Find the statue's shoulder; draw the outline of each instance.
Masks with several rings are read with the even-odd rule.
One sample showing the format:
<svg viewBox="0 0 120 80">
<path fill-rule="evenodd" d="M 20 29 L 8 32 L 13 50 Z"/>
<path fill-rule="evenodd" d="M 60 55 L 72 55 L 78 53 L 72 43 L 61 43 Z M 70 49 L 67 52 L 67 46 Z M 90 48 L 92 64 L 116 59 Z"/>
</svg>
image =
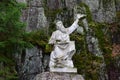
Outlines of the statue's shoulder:
<svg viewBox="0 0 120 80">
<path fill-rule="evenodd" d="M 52 33 L 55 34 L 61 33 L 61 31 L 57 30 Z"/>
<path fill-rule="evenodd" d="M 57 35 L 58 31 L 57 30 L 53 32 L 52 31 L 52 36 L 53 36 Z"/>
</svg>

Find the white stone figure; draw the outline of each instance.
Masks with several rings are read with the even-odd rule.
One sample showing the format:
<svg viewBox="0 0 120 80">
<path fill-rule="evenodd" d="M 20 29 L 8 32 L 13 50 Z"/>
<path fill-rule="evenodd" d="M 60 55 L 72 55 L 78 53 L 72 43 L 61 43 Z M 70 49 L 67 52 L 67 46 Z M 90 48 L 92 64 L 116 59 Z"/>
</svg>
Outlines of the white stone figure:
<svg viewBox="0 0 120 80">
<path fill-rule="evenodd" d="M 79 25 L 78 24 L 79 19 L 85 16 L 84 14 L 77 14 L 77 18 L 71 26 L 67 28 L 64 27 L 62 21 L 58 21 L 56 22 L 56 26 L 57 30 L 53 32 L 51 37 L 49 41 L 49 44 L 53 44 L 54 46 L 54 48 L 52 52 L 51 53 L 50 57 L 50 61 L 49 65 L 51 73 L 52 72 L 77 72 L 77 69 L 76 68 L 72 68 L 74 67 L 72 59 L 72 57 L 74 54 L 76 50 L 75 51 L 75 46 L 74 41 L 70 41 L 69 35 L 78 28 Z"/>
</svg>

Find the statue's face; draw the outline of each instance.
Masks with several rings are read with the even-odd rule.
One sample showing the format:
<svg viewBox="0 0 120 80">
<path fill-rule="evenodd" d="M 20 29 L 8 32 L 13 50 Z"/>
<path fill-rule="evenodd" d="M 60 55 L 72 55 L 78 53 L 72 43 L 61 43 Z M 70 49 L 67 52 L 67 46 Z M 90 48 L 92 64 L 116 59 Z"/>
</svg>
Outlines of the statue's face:
<svg viewBox="0 0 120 80">
<path fill-rule="evenodd" d="M 63 25 L 62 21 L 58 21 L 56 24 L 57 29 L 61 30 L 62 27 L 63 29 Z"/>
<path fill-rule="evenodd" d="M 57 29 L 60 29 L 63 25 L 62 21 L 59 21 L 56 23 Z"/>
</svg>

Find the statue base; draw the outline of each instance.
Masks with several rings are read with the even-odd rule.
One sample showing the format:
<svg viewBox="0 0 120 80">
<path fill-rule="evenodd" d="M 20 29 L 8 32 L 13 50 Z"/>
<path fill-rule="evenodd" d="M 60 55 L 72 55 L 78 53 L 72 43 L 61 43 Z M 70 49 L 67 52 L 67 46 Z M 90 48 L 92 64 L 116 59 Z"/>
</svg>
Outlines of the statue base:
<svg viewBox="0 0 120 80">
<path fill-rule="evenodd" d="M 74 68 L 67 67 L 63 68 L 50 68 L 50 72 L 65 72 L 68 73 L 66 72 L 73 73 L 77 73 L 77 68 Z"/>
<path fill-rule="evenodd" d="M 36 75 L 36 77 L 32 80 L 84 80 L 84 77 L 83 79 L 82 75 L 74 73 L 70 73 L 56 72 L 43 72 L 43 73 Z"/>
</svg>

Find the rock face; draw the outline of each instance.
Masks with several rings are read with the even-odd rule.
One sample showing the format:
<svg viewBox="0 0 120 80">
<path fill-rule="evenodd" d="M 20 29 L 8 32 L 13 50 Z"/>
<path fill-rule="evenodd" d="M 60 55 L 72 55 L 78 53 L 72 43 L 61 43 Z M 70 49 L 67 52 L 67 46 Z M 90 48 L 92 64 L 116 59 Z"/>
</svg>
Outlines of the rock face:
<svg viewBox="0 0 120 80">
<path fill-rule="evenodd" d="M 115 1 L 114 0 L 110 0 L 106 2 L 105 0 L 81 0 L 82 2 L 88 5 L 92 13 L 93 20 L 97 21 L 98 22 L 104 22 L 111 23 L 115 21 L 116 14 Z"/>
<path fill-rule="evenodd" d="M 42 50 L 37 48 L 38 47 L 34 47 L 31 49 L 26 49 L 25 52 L 22 53 L 22 55 L 18 54 L 17 56 L 16 54 L 17 68 L 16 66 L 17 70 L 17 71 L 19 75 L 19 80 L 33 80 L 34 77 L 39 73 L 41 73 L 45 71 L 46 70 L 47 70 L 48 63 L 49 57 L 46 55 L 41 54 L 43 53 Z"/>
<path fill-rule="evenodd" d="M 46 28 L 45 27 L 47 28 L 47 21 L 44 11 L 44 8 L 40 6 L 42 5 L 39 5 L 39 7 L 37 2 L 35 3 L 31 3 L 33 2 L 29 3 L 28 1 L 29 6 L 26 10 L 26 14 L 25 12 L 23 17 L 26 17 L 27 29 L 26 30 L 30 32 L 30 31 L 37 30 L 42 28 Z M 40 2 L 39 0 L 39 4 L 41 4 Z M 36 4 L 36 5 L 35 6 L 35 4 Z"/>
<path fill-rule="evenodd" d="M 42 65 L 40 64 L 44 64 L 42 62 L 42 51 L 38 49 L 35 47 L 31 49 L 27 49 L 26 52 L 24 63 L 24 65 L 22 67 L 22 72 L 21 77 L 22 75 L 21 80 L 32 80 L 37 73 L 38 75 L 38 72 L 43 72 L 43 70 L 44 70 Z"/>
<path fill-rule="evenodd" d="M 16 58 L 17 66 L 16 66 L 18 74 L 19 74 L 19 80 L 33 80 L 34 77 L 39 73 L 41 73 L 48 70 L 48 66 L 49 56 L 44 54 L 43 55 L 43 50 L 39 48 L 36 46 L 30 49 L 27 49 L 21 52 L 21 54 L 16 55 Z M 27 24 L 26 31 L 30 32 L 33 31 L 44 28 L 46 28 L 47 31 L 47 21 L 44 11 L 43 4 L 43 0 L 18 0 L 16 1 L 26 3 L 27 6 L 26 9 L 22 10 L 22 14 L 23 12 L 21 19 L 21 20 Z"/>
<path fill-rule="evenodd" d="M 46 72 L 39 74 L 33 79 L 36 80 L 84 80 L 84 78 L 80 75 L 72 73 L 55 73 L 49 72 Z"/>
<path fill-rule="evenodd" d="M 27 23 L 27 25 L 26 30 L 29 32 L 43 28 L 49 25 L 50 22 L 47 23 L 47 19 L 49 19 L 49 18 L 45 16 L 44 9 L 46 9 L 42 6 L 44 6 L 44 2 L 46 1 L 46 3 L 50 10 L 59 9 L 65 8 L 63 9 L 66 9 L 62 11 L 65 11 L 60 13 L 62 14 L 57 15 L 57 18 L 60 18 L 62 21 L 67 22 L 71 22 L 71 21 L 74 17 L 74 12 L 73 10 L 74 6 L 78 5 L 82 2 L 88 5 L 92 13 L 92 17 L 94 21 L 99 22 L 107 22 L 111 23 L 114 22 L 114 19 L 116 15 L 116 10 L 119 11 L 120 11 L 120 0 L 107 0 L 109 3 L 104 3 L 105 0 L 17 0 L 15 1 L 22 2 L 23 2 L 27 4 L 27 7 L 24 11 L 23 9 L 23 14 L 21 19 L 24 20 L 22 21 Z M 59 73 L 48 73 L 50 72 L 44 73 L 44 74 L 41 72 L 47 71 L 48 69 L 49 56 L 44 54 L 43 56 L 43 50 L 36 48 L 38 47 L 33 47 L 35 48 L 24 50 L 26 51 L 22 52 L 21 51 L 22 55 L 17 55 L 17 68 L 20 79 L 21 80 L 33 80 L 33 78 L 37 75 L 37 80 L 44 80 L 49 80 L 47 76 L 48 74 L 48 76 L 52 75 L 53 77 L 51 78 L 50 76 L 50 80 L 53 78 L 53 80 L 82 80 L 79 75 L 71 74 L 63 73 L 65 74 Z M 68 24 L 64 24 L 65 26 L 69 26 Z M 41 76 L 46 76 L 42 79 L 40 77 L 42 78 L 43 77 Z M 42 74 L 36 75 L 39 73 L 42 73 Z M 56 75 L 58 79 L 55 78 Z M 75 78 L 73 79 L 71 77 L 71 76 Z M 78 79 L 76 78 L 78 77 L 80 78 Z M 58 78 L 60 77 L 61 79 Z M 47 27 L 46 29 L 48 29 Z M 103 78 L 102 80 L 104 80 Z"/>
<path fill-rule="evenodd" d="M 115 21 L 116 13 L 116 8 L 118 12 L 119 8 L 120 10 L 119 5 L 119 0 L 113 1 L 115 0 L 108 0 L 110 1 L 104 0 L 47 0 L 47 4 L 50 9 L 55 9 L 66 8 L 70 10 L 72 10 L 75 6 L 80 4 L 81 2 L 84 3 L 89 7 L 92 14 L 92 17 L 94 21 L 99 22 L 104 22 L 111 23 Z M 64 14 L 66 14 L 65 11 Z M 68 10 L 67 12 L 69 13 Z M 74 13 L 73 11 L 72 14 Z M 67 15 L 69 15 L 68 13 Z"/>
<path fill-rule="evenodd" d="M 116 10 L 116 11 L 120 11 L 120 0 L 115 0 Z"/>
</svg>

